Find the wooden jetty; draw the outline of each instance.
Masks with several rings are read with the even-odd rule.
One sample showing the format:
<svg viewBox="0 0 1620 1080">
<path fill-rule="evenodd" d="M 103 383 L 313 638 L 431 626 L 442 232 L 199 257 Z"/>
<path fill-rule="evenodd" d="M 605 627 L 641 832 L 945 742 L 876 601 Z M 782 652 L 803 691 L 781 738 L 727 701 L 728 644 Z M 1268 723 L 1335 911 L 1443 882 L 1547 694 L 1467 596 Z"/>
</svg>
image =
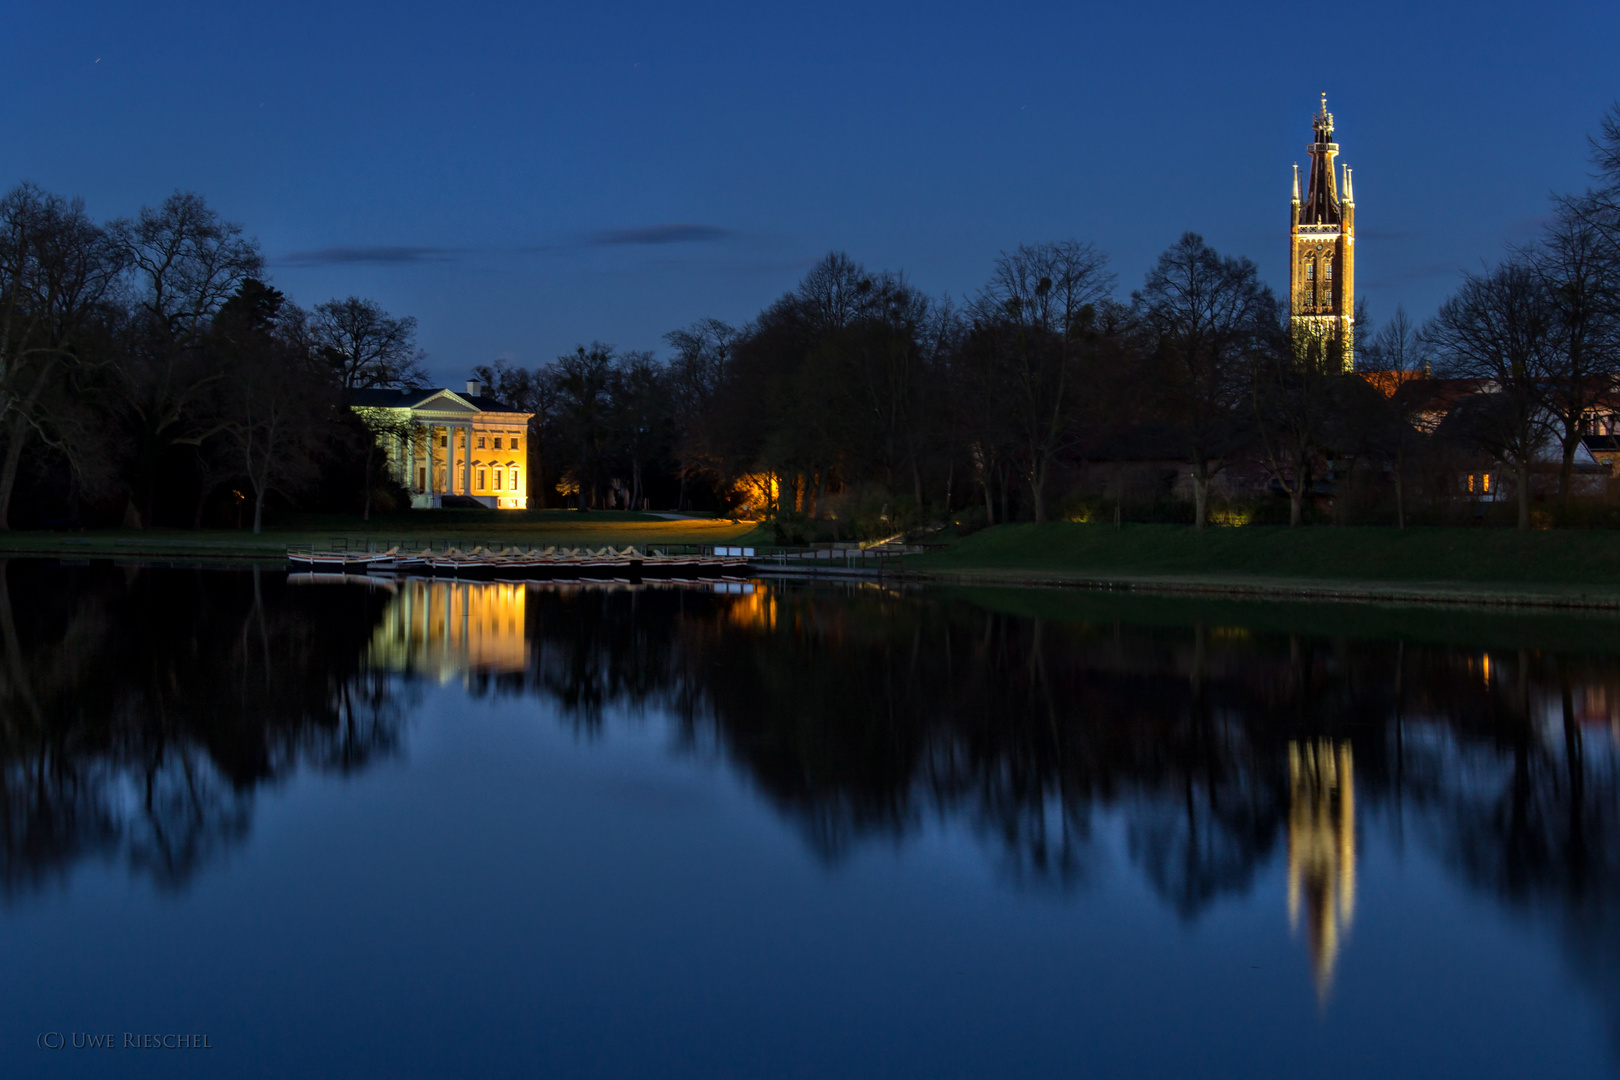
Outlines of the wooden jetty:
<svg viewBox="0 0 1620 1080">
<path fill-rule="evenodd" d="M 473 580 L 560 580 L 583 579 L 636 581 L 665 578 L 738 578 L 746 576 L 749 560 L 740 557 L 711 555 L 663 555 L 642 553 L 630 546 L 618 551 L 610 546 L 599 549 L 550 547 L 526 551 L 509 549 L 498 552 L 479 547 L 464 552 L 454 547 L 440 552 L 427 547 L 415 553 L 392 548 L 382 552 L 301 550 L 289 549 L 286 559 L 294 571 L 352 574 L 405 574 Z"/>
</svg>

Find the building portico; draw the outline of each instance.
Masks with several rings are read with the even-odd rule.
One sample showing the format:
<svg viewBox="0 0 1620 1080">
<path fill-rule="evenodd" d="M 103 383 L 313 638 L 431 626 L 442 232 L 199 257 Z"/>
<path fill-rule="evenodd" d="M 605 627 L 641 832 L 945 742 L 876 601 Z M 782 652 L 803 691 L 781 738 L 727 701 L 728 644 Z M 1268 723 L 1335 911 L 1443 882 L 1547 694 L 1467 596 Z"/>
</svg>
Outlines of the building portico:
<svg viewBox="0 0 1620 1080">
<path fill-rule="evenodd" d="M 445 388 L 430 390 L 367 390 L 354 393 L 351 407 L 378 416 L 377 428 L 387 432 L 378 439 L 386 454 L 388 474 L 411 492 L 411 507 L 421 509 L 443 507 L 447 498 L 500 509 L 524 509 L 528 506 L 527 427 L 530 415 L 483 395 L 481 384 L 470 380 L 465 394 Z"/>
</svg>

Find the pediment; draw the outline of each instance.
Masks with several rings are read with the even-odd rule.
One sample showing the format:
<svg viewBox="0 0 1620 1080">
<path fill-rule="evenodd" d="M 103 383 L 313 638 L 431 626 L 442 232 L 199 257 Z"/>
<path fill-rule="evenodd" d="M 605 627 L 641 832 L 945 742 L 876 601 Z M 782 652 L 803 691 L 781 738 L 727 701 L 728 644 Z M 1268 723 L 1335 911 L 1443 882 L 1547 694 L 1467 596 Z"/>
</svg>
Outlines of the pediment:
<svg viewBox="0 0 1620 1080">
<path fill-rule="evenodd" d="M 413 406 L 415 410 L 421 412 L 448 413 L 463 413 L 470 414 L 482 412 L 477 406 L 473 405 L 450 390 L 444 389 Z"/>
</svg>

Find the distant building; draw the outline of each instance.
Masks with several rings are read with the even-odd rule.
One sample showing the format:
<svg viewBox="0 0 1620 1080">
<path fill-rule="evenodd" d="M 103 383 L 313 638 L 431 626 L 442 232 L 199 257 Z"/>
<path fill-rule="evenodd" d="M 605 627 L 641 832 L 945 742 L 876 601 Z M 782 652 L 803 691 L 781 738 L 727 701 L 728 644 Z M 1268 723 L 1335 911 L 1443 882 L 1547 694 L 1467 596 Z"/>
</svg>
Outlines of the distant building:
<svg viewBox="0 0 1620 1080">
<path fill-rule="evenodd" d="M 387 455 L 387 473 L 411 492 L 411 508 L 454 506 L 524 509 L 528 507 L 526 443 L 528 422 L 532 415 L 484 395 L 483 384 L 469 380 L 465 394 L 448 389 L 362 390 L 351 393 L 350 406 L 374 419 L 380 445 Z"/>
<path fill-rule="evenodd" d="M 1290 318 L 1297 337 L 1312 336 L 1325 343 L 1336 343 L 1344 372 L 1353 370 L 1354 320 L 1354 203 L 1350 169 L 1345 169 L 1342 200 L 1339 193 L 1336 159 L 1340 147 L 1332 139 L 1334 124 L 1323 94 L 1320 112 L 1313 118 L 1314 141 L 1307 146 L 1310 162 L 1306 194 L 1302 202 L 1298 166 L 1294 170 L 1291 218 L 1290 291 Z"/>
</svg>

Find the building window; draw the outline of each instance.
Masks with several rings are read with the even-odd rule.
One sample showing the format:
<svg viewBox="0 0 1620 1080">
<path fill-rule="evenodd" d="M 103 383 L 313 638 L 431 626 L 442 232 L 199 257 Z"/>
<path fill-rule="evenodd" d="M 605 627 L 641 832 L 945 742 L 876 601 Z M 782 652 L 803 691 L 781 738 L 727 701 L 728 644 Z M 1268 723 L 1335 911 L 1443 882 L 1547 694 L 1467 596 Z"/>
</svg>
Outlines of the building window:
<svg viewBox="0 0 1620 1080">
<path fill-rule="evenodd" d="M 520 448 L 519 443 L 519 437 L 512 437 L 509 441 L 509 446 L 511 450 L 517 450 Z"/>
<path fill-rule="evenodd" d="M 426 491 L 426 465 L 422 466 L 418 466 L 416 487 L 418 491 Z"/>
<path fill-rule="evenodd" d="M 1488 494 L 1490 491 L 1490 475 L 1487 473 L 1482 474 L 1482 491 Z"/>
<path fill-rule="evenodd" d="M 440 447 L 448 447 L 449 443 L 448 434 L 439 436 L 439 443 Z"/>
<path fill-rule="evenodd" d="M 477 486 L 479 491 L 487 490 L 487 477 L 486 470 L 480 468 L 477 472 Z"/>
<path fill-rule="evenodd" d="M 502 449 L 502 441 L 501 437 L 494 437 L 493 444 L 493 449 L 498 450 Z"/>
<path fill-rule="evenodd" d="M 1315 272 L 1315 265 L 1314 260 L 1307 260 L 1305 268 L 1305 277 L 1308 282 L 1314 280 Z"/>
<path fill-rule="evenodd" d="M 480 435 L 477 439 L 477 449 L 486 449 L 486 438 Z"/>
<path fill-rule="evenodd" d="M 497 491 L 502 490 L 502 471 L 499 467 L 493 470 L 493 490 Z"/>
<path fill-rule="evenodd" d="M 510 490 L 515 491 L 519 490 L 519 471 L 516 467 L 510 470 Z"/>
<path fill-rule="evenodd" d="M 1325 281 L 1331 282 L 1333 278 L 1333 267 L 1331 261 L 1329 261 L 1324 263 L 1324 269 L 1323 276 Z"/>
</svg>

